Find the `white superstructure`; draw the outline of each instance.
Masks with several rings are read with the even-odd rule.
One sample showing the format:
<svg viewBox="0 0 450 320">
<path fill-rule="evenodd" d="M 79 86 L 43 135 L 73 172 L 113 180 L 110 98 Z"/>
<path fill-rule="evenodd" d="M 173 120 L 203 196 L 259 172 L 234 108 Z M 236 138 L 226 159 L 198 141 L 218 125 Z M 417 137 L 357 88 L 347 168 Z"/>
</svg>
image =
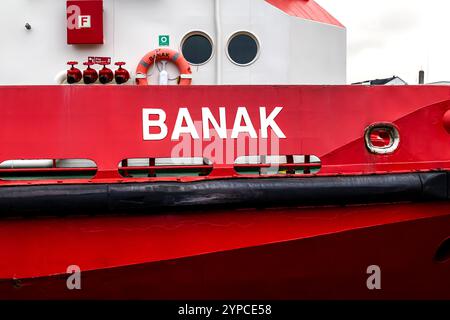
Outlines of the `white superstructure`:
<svg viewBox="0 0 450 320">
<path fill-rule="evenodd" d="M 92 45 L 67 45 L 67 34 L 66 0 L 2 0 L 0 4 L 1 14 L 0 25 L 2 44 L 0 55 L 0 85 L 24 85 L 55 84 L 63 82 L 65 72 L 68 68 L 66 61 L 77 60 L 82 71 L 88 56 L 100 56 L 111 57 L 113 61 L 125 61 L 132 78 L 127 84 L 134 84 L 135 69 L 141 58 L 148 52 L 159 47 L 160 35 L 169 35 L 169 48 L 182 52 L 182 41 L 191 34 L 205 35 L 212 43 L 212 56 L 207 62 L 192 66 L 194 85 L 213 84 L 346 84 L 346 31 L 344 27 L 311 20 L 291 15 L 263 0 L 103 0 L 104 44 Z M 238 34 L 247 34 L 257 41 L 258 51 L 255 60 L 245 65 L 238 65 L 230 59 L 227 47 L 232 36 Z M 167 66 L 170 84 L 175 84 L 171 79 L 177 76 L 177 69 L 170 62 Z M 150 83 L 158 84 L 158 69 L 155 69 Z M 26 29 L 27 23 L 32 29 Z"/>
</svg>

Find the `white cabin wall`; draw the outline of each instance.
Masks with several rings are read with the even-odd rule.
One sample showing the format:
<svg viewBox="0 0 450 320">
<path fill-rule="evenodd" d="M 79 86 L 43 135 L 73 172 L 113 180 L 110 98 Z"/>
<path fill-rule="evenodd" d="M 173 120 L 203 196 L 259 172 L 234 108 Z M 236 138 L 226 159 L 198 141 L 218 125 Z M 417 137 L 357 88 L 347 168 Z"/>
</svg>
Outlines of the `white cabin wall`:
<svg viewBox="0 0 450 320">
<path fill-rule="evenodd" d="M 223 43 L 226 44 L 230 36 L 236 31 L 247 30 L 255 34 L 260 42 L 261 49 L 259 58 L 252 65 L 243 67 L 232 64 L 224 54 L 223 70 L 224 84 L 239 84 L 243 82 L 253 84 L 346 84 L 346 30 L 347 29 L 290 16 L 264 1 L 254 0 L 227 0 L 222 2 L 223 14 Z"/>
<path fill-rule="evenodd" d="M 288 58 L 289 44 L 288 34 L 289 26 L 289 16 L 284 14 L 276 8 L 268 4 L 264 1 L 252 0 L 226 0 L 222 2 L 222 28 L 223 32 L 222 37 L 224 46 L 223 65 L 223 84 L 238 84 L 242 83 L 257 84 L 288 84 L 289 62 L 285 60 Z M 238 66 L 230 61 L 226 53 L 226 45 L 231 35 L 237 31 L 249 31 L 255 35 L 259 41 L 260 47 L 260 53 L 258 59 L 252 64 L 248 66 Z"/>
<path fill-rule="evenodd" d="M 216 44 L 214 20 L 214 0 L 104 0 L 104 25 L 105 45 L 66 45 L 66 0 L 1 0 L 0 5 L 0 34 L 2 38 L 0 80 L 0 85 L 17 84 L 27 85 L 42 84 L 55 84 L 55 76 L 67 69 L 66 62 L 72 60 L 80 61 L 80 69 L 83 69 L 82 62 L 86 61 L 88 56 L 111 56 L 113 61 L 127 61 L 126 67 L 134 76 L 134 71 L 142 56 L 158 46 L 158 34 L 170 34 L 171 48 L 179 51 L 182 38 L 190 31 L 198 30 L 206 32 Z M 344 84 L 346 80 L 346 29 L 292 17 L 262 0 L 220 0 L 222 23 L 222 48 L 213 48 L 222 51 L 222 84 Z M 254 33 L 260 42 L 261 49 L 259 59 L 250 66 L 242 67 L 234 64 L 227 58 L 226 47 L 229 37 L 235 32 L 244 30 Z M 209 62 L 199 67 L 193 66 L 193 84 L 214 84 L 216 77 L 216 53 Z M 176 69 L 172 65 L 168 71 L 172 76 L 176 75 Z M 27 22 L 33 27 L 28 31 L 24 27 Z"/>
<path fill-rule="evenodd" d="M 87 56 L 93 54 L 100 56 L 111 54 L 113 47 L 112 34 L 113 20 L 108 14 L 111 9 L 109 0 L 105 2 L 105 19 L 104 23 L 105 35 L 105 45 L 94 45 L 73 47 L 66 44 L 66 1 L 52 0 L 1 0 L 0 5 L 2 18 L 0 24 L 1 35 L 4 40 L 0 54 L 3 72 L 0 73 L 0 84 L 21 84 L 25 85 L 42 84 L 55 84 L 55 76 L 67 67 L 66 62 L 70 60 L 77 60 L 81 63 L 86 60 Z M 26 30 L 24 26 L 27 22 L 31 24 L 32 30 Z"/>
<path fill-rule="evenodd" d="M 302 20 L 292 17 L 290 19 L 290 53 L 289 57 L 290 65 L 288 82 L 293 83 L 316 84 L 324 84 L 324 78 L 327 84 L 335 85 L 346 84 L 346 29 L 307 20 Z"/>
<path fill-rule="evenodd" d="M 181 52 L 180 44 L 184 36 L 191 31 L 202 31 L 209 35 L 214 41 L 215 37 L 214 30 L 214 2 L 210 0 L 192 0 L 188 6 L 186 0 L 154 0 L 150 1 L 136 0 L 115 0 L 116 23 L 115 28 L 115 56 L 130 62 L 129 69 L 134 75 L 134 70 L 142 57 L 148 52 L 158 47 L 158 35 L 170 35 L 170 48 Z M 210 61 L 204 65 L 192 67 L 193 74 L 193 84 L 213 84 L 215 77 L 215 54 Z M 171 65 L 168 69 L 171 77 L 175 77 L 178 73 L 175 66 Z M 156 83 L 156 78 L 152 77 L 151 83 Z M 134 17 L 132 18 L 121 18 L 123 17 Z"/>
</svg>

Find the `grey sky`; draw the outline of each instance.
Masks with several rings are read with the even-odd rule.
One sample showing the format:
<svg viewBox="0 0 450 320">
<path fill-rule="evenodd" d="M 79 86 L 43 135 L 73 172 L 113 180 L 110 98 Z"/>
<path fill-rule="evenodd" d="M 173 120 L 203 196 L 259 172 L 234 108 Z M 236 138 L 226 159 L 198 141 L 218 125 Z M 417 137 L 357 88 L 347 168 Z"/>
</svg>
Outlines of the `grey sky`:
<svg viewBox="0 0 450 320">
<path fill-rule="evenodd" d="M 377 78 L 382 78 L 397 75 L 411 84 L 417 83 L 419 69 L 423 68 L 426 72 L 426 82 L 432 82 L 450 79 L 450 40 L 448 36 L 450 29 L 450 0 L 445 0 L 315 0 L 347 27 L 348 43 L 348 71 L 347 76 L 348 82 L 353 82 Z"/>
</svg>

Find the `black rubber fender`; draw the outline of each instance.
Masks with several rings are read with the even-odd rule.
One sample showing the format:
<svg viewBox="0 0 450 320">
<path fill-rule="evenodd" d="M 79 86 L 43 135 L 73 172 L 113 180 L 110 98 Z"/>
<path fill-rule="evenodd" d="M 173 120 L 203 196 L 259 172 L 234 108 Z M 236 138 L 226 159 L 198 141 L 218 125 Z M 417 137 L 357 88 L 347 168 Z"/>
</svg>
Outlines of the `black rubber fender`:
<svg viewBox="0 0 450 320">
<path fill-rule="evenodd" d="M 429 172 L 421 173 L 320 177 L 303 177 L 236 179 L 204 180 L 193 182 L 157 182 L 102 184 L 68 184 L 0 187 L 0 215 L 7 216 L 18 214 L 79 214 L 118 212 L 123 213 L 133 212 L 154 213 L 163 210 L 187 210 L 235 208 L 250 208 L 335 205 L 405 202 L 444 201 L 450 200 L 450 174 L 446 172 Z"/>
</svg>

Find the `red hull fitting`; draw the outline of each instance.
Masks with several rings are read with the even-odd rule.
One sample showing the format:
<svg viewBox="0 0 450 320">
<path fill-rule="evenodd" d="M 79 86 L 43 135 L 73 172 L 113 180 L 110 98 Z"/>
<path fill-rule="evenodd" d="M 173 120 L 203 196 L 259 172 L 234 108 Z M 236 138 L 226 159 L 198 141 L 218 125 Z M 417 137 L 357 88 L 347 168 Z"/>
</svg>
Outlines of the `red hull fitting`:
<svg viewBox="0 0 450 320">
<path fill-rule="evenodd" d="M 270 179 L 305 181 L 308 186 L 322 180 L 367 182 L 388 177 L 389 192 L 376 188 L 382 200 L 375 201 L 372 193 L 368 199 L 385 204 L 331 207 L 316 202 L 314 208 L 297 207 L 308 202 L 295 204 L 290 208 L 278 208 L 204 211 L 160 213 L 145 208 L 142 216 L 131 215 L 126 206 L 141 202 L 141 198 L 118 199 L 119 215 L 103 217 L 96 216 L 0 220 L 0 299 L 86 298 L 155 299 L 336 299 L 450 299 L 450 205 L 449 198 L 450 142 L 450 88 L 446 87 L 284 87 L 265 86 L 213 87 L 6 87 L 0 88 L 3 122 L 0 128 L 0 161 L 23 159 L 92 159 L 97 168 L 79 168 L 80 172 L 93 172 L 93 177 L 69 179 L 0 180 L 0 195 L 6 195 L 2 209 L 21 207 L 21 196 L 29 197 L 25 190 L 39 190 L 31 194 L 45 206 L 43 190 L 57 189 L 58 197 L 81 185 L 90 190 L 104 187 L 107 191 L 102 203 L 111 205 L 110 191 L 159 185 L 167 189 L 161 196 L 170 197 L 174 191 L 173 186 L 184 192 L 192 185 L 210 186 L 223 180 L 234 182 L 247 179 L 265 190 L 260 176 L 238 173 L 237 157 L 279 155 L 291 160 L 296 155 L 304 155 L 305 163 L 299 165 L 289 162 Z M 203 174 L 193 177 L 158 177 L 155 159 L 173 157 L 173 151 L 180 147 L 179 129 L 186 129 L 186 117 L 179 123 L 176 117 L 184 112 L 199 125 L 199 130 L 190 128 L 185 140 L 193 154 L 211 160 L 196 167 Z M 373 154 L 365 145 L 366 128 L 386 122 L 400 134 L 399 148 L 391 154 Z M 205 118 L 202 109 L 206 106 L 217 121 L 222 106 L 227 120 L 222 144 L 211 153 L 211 142 L 202 131 Z M 67 290 L 66 271 L 71 264 L 81 267 L 81 290 Z M 149 159 L 149 165 L 141 168 L 146 174 L 139 178 L 122 173 L 133 170 L 121 160 L 135 158 Z M 368 290 L 367 267 L 380 266 L 382 290 Z M 50 172 L 68 173 L 65 168 L 53 167 L 26 171 L 44 175 Z M 320 171 L 312 172 L 311 154 L 320 158 Z M 235 132 L 251 141 L 239 150 Z M 432 188 L 421 177 L 442 176 Z M 154 118 L 148 112 L 157 109 L 160 132 L 155 132 Z M 1 169 L 2 177 L 21 173 L 21 169 Z M 408 184 L 396 184 L 395 176 L 412 177 Z M 277 150 L 261 150 L 260 139 L 272 148 L 274 142 Z M 371 183 L 355 191 L 364 193 L 374 188 Z M 300 176 L 293 166 L 302 166 Z M 76 196 L 86 199 L 82 189 Z M 228 157 L 230 144 L 235 153 Z M 249 121 L 242 117 L 243 112 L 248 113 Z M 256 139 L 249 127 L 255 127 Z M 257 142 L 258 148 L 252 149 L 250 145 Z M 162 114 L 168 117 L 161 125 Z M 244 134 L 242 121 L 249 132 Z M 417 200 L 414 195 L 426 195 Z"/>
<path fill-rule="evenodd" d="M 450 261 L 438 261 L 434 258 L 439 247 L 450 234 L 450 203 L 430 204 L 400 204 L 338 208 L 282 209 L 178 215 L 129 217 L 125 216 L 97 218 L 93 217 L 26 221 L 3 221 L 0 228 L 0 279 L 0 298 L 5 299 L 427 299 L 450 299 Z M 82 289 L 70 291 L 66 286 L 66 266 L 77 263 L 82 269 L 81 278 Z M 370 290 L 366 287 L 367 267 L 376 264 L 381 268 L 381 290 Z"/>
</svg>

